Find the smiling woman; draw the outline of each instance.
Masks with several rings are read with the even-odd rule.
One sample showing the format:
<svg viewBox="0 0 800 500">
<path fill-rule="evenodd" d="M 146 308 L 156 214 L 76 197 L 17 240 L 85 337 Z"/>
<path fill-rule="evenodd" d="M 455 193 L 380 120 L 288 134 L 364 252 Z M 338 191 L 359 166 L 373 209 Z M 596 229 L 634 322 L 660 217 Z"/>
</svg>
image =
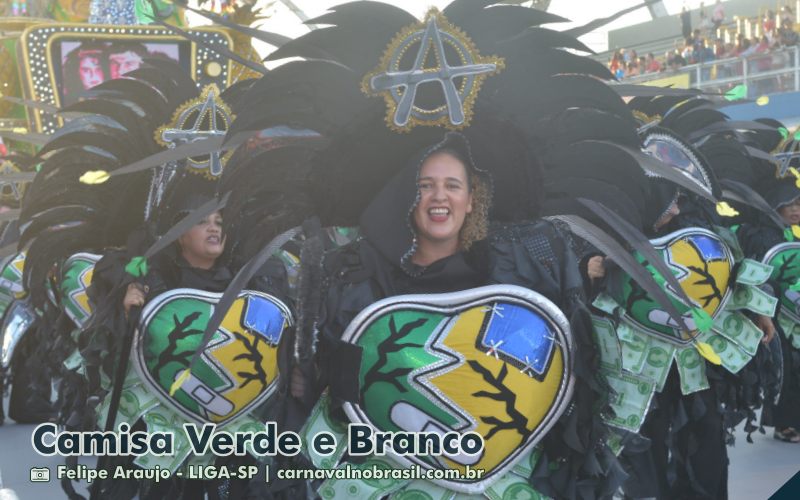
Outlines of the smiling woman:
<svg viewBox="0 0 800 500">
<path fill-rule="evenodd" d="M 449 151 L 442 150 L 428 157 L 424 162 L 420 171 L 418 184 L 419 200 L 414 211 L 413 221 L 418 240 L 418 248 L 412 260 L 419 265 L 428 265 L 439 258 L 451 255 L 457 251 L 459 243 L 459 235 L 467 215 L 472 212 L 472 192 L 466 168 L 462 162 Z"/>
<path fill-rule="evenodd" d="M 474 238 L 464 238 L 471 224 L 467 224 L 473 211 L 473 199 L 477 184 L 481 186 L 476 191 L 483 195 L 485 191 L 483 184 L 474 180 L 459 152 L 453 149 L 441 149 L 427 157 L 424 161 L 419 172 L 418 187 L 419 199 L 414 210 L 413 225 L 416 235 L 417 247 L 412 259 L 413 263 L 422 266 L 426 266 L 440 259 L 454 254 L 461 248 L 467 249 Z"/>
<path fill-rule="evenodd" d="M 467 138 L 460 133 L 448 132 L 441 141 L 409 157 L 405 165 L 375 196 L 361 216 L 362 239 L 326 255 L 324 266 L 331 283 L 326 291 L 325 320 L 320 324 L 319 375 L 308 379 L 297 370 L 293 374 L 292 393 L 296 397 L 315 402 L 324 386 L 330 385 L 332 397 L 338 399 L 343 388 L 337 380 L 355 376 L 364 367 L 364 397 L 370 400 L 376 393 L 385 402 L 396 402 L 391 388 L 404 383 L 405 377 L 390 375 L 411 369 L 394 366 L 402 360 L 398 355 L 388 355 L 389 345 L 414 328 L 419 342 L 427 342 L 428 331 L 421 326 L 425 319 L 398 317 L 399 327 L 393 319 L 389 327 L 393 334 L 377 351 L 388 351 L 371 369 L 352 358 L 352 348 L 345 347 L 341 338 L 344 331 L 364 309 L 381 300 L 400 300 L 399 296 L 409 294 L 440 294 L 477 288 L 490 283 L 486 254 L 491 185 L 489 174 L 475 165 Z M 417 429 L 402 416 L 425 413 L 417 407 L 429 408 L 418 400 L 416 405 L 397 405 L 392 418 L 403 423 L 383 431 Z M 472 428 L 452 428 L 439 423 L 431 425 L 431 437 L 437 438 L 447 433 L 457 436 L 471 435 Z M 409 348 L 403 352 L 427 361 L 427 353 L 415 343 L 397 343 Z M 462 456 L 461 462 L 474 465 L 478 458 Z M 351 450 L 353 454 L 373 453 L 371 449 Z M 376 380 L 380 389 L 377 393 L 368 390 Z M 380 369 L 387 364 L 397 368 L 390 372 Z"/>
<path fill-rule="evenodd" d="M 459 260 L 470 252 L 475 242 L 485 239 L 487 233 L 491 183 L 488 174 L 474 164 L 466 137 L 457 133 L 448 133 L 442 141 L 415 155 L 404 170 L 378 194 L 362 216 L 361 226 L 367 239 L 395 265 L 399 265 L 408 276 L 420 277 L 451 266 L 454 259 Z"/>
</svg>

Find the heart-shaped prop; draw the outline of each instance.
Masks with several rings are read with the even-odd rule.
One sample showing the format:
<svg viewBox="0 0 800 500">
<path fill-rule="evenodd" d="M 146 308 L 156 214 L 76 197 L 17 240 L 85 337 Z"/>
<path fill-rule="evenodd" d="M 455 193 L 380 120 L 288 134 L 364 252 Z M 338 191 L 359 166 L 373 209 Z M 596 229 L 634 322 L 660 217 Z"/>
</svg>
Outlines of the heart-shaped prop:
<svg viewBox="0 0 800 500">
<path fill-rule="evenodd" d="M 78 327 L 82 327 L 91 315 L 92 311 L 87 292 L 92 279 L 95 265 L 101 256 L 88 253 L 79 253 L 71 256 L 66 260 L 62 269 L 62 278 L 59 284 L 59 292 L 64 311 Z"/>
<path fill-rule="evenodd" d="M 766 254 L 762 262 L 773 267 L 773 271 L 770 280 L 779 286 L 779 298 L 781 305 L 781 311 L 796 322 L 800 323 L 800 290 L 791 289 L 800 281 L 800 242 L 787 242 L 772 247 Z"/>
<path fill-rule="evenodd" d="M 484 449 L 478 455 L 448 454 L 436 457 L 390 454 L 403 465 L 415 464 L 425 469 L 465 471 L 467 466 L 485 471 L 481 478 L 441 479 L 434 482 L 460 492 L 479 493 L 526 456 L 562 414 L 571 397 L 573 354 L 568 322 L 559 309 L 545 298 L 530 290 L 512 285 L 494 285 L 460 292 L 436 295 L 410 295 L 393 297 L 377 302 L 361 312 L 347 328 L 342 339 L 362 348 L 360 372 L 360 402 L 345 404 L 345 411 L 352 422 L 366 424 L 381 432 L 421 432 L 438 434 L 475 432 L 484 439 Z"/>
<path fill-rule="evenodd" d="M 616 302 L 624 307 L 628 317 L 644 332 L 679 345 L 687 345 L 699 333 L 691 309 L 700 308 L 713 319 L 723 310 L 732 293 L 734 282 L 733 270 L 734 260 L 731 251 L 721 238 L 714 233 L 700 228 L 687 228 L 651 241 L 656 250 L 660 252 L 680 284 L 684 292 L 693 302 L 690 307 L 682 302 L 661 275 L 651 266 L 647 266 L 654 278 L 667 292 L 675 307 L 682 315 L 684 322 L 692 331 L 687 332 L 682 330 L 668 313 L 634 281 L 627 275 L 620 274 L 621 282 L 612 284 L 609 289 Z M 637 254 L 639 261 L 645 260 Z"/>
<path fill-rule="evenodd" d="M 136 369 L 141 378 L 164 403 L 189 419 L 201 423 L 228 424 L 265 400 L 274 392 L 278 375 L 277 348 L 282 335 L 292 324 L 291 314 L 285 304 L 273 296 L 261 292 L 245 290 L 239 294 L 187 379 L 173 396 L 169 394 L 172 385 L 188 366 L 193 354 L 200 346 L 205 328 L 222 294 L 189 289 L 175 289 L 157 296 L 144 308 L 135 338 L 133 360 Z"/>
<path fill-rule="evenodd" d="M 24 297 L 26 293 L 23 286 L 22 281 L 24 266 L 27 252 L 23 251 L 10 258 L 4 263 L 0 272 L 0 295 L 8 302 L 16 298 L 20 298 Z"/>
</svg>

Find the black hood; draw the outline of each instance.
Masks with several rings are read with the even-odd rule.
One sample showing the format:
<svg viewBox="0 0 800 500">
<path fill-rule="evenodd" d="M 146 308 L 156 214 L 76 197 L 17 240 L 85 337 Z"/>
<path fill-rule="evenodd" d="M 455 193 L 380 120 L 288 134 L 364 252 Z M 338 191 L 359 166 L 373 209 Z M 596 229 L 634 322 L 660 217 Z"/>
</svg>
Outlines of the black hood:
<svg viewBox="0 0 800 500">
<path fill-rule="evenodd" d="M 774 210 L 778 210 L 782 207 L 791 203 L 800 197 L 800 191 L 794 178 L 786 178 L 788 179 L 777 180 L 771 183 L 769 187 L 763 191 L 764 198 Z"/>
<path fill-rule="evenodd" d="M 212 199 L 216 196 L 216 180 L 210 180 L 198 174 L 186 172 L 184 167 L 184 172 L 180 172 L 170 183 L 159 206 L 155 215 L 157 233 L 162 235 L 187 215 Z"/>
<path fill-rule="evenodd" d="M 468 168 L 473 190 L 475 186 L 475 178 L 481 179 L 491 192 L 491 180 L 487 172 L 476 167 L 472 157 L 469 144 L 465 136 L 455 132 L 448 132 L 442 141 L 424 149 L 411 157 L 408 163 L 378 194 L 370 203 L 360 218 L 360 225 L 362 233 L 383 257 L 409 274 L 415 274 L 410 259 L 415 250 L 415 235 L 412 223 L 412 213 L 419 200 L 419 194 L 417 186 L 419 172 L 424 161 L 433 154 L 443 150 L 455 151 L 457 158 Z M 473 198 L 473 214 L 480 214 L 482 210 L 475 206 L 476 202 Z M 488 206 L 482 208 L 484 215 Z M 491 200 L 486 200 L 487 206 Z"/>
<path fill-rule="evenodd" d="M 655 225 L 666 213 L 673 203 L 677 202 L 680 192 L 679 188 L 673 183 L 667 180 L 652 176 L 649 180 L 649 195 L 644 216 L 644 222 L 646 233 L 652 234 L 656 232 Z"/>
</svg>

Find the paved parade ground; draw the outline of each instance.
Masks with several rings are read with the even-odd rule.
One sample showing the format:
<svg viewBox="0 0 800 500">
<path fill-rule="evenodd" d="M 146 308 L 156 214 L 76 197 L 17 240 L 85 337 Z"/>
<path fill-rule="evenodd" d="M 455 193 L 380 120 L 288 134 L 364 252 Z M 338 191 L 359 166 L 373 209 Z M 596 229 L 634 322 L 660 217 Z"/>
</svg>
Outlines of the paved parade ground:
<svg viewBox="0 0 800 500">
<path fill-rule="evenodd" d="M 743 432 L 737 432 L 737 446 L 728 449 L 731 462 L 729 488 L 730 500 L 755 500 L 766 499 L 779 488 L 800 469 L 800 444 L 790 444 L 773 440 L 771 430 L 765 435 L 757 433 L 753 434 L 754 444 L 747 443 Z M 32 500 L 65 498 L 58 482 L 52 479 L 49 483 L 30 483 L 30 467 L 49 467 L 54 478 L 57 465 L 63 464 L 63 458 L 38 456 L 31 448 L 31 435 L 34 425 L 18 425 L 7 419 L 5 426 L 0 426 L 0 470 L 5 488 L 10 488 L 15 491 L 20 500 Z M 88 458 L 79 462 L 94 467 L 94 459 Z M 79 488 L 77 493 L 86 493 Z"/>
</svg>

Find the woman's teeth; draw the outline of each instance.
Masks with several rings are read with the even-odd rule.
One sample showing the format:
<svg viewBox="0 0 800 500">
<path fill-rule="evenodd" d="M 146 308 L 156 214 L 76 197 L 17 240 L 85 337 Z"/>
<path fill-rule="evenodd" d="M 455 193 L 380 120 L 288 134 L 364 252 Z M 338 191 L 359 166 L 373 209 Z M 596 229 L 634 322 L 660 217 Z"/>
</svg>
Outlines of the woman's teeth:
<svg viewBox="0 0 800 500">
<path fill-rule="evenodd" d="M 446 208 L 433 208 L 429 210 L 430 215 L 444 216 L 449 215 L 450 211 Z"/>
</svg>

